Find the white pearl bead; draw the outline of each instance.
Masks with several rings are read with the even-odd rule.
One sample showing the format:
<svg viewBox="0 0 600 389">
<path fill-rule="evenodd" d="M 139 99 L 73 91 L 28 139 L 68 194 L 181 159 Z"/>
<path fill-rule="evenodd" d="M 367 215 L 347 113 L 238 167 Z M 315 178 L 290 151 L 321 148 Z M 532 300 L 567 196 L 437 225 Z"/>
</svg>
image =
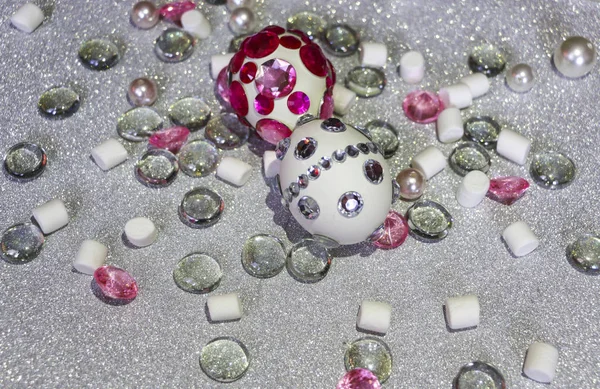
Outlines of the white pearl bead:
<svg viewBox="0 0 600 389">
<path fill-rule="evenodd" d="M 250 33 L 254 31 L 257 23 L 255 15 L 253 11 L 248 8 L 242 7 L 236 9 L 232 11 L 229 22 L 229 26 L 232 32 L 237 35 L 241 35 Z"/>
<path fill-rule="evenodd" d="M 560 73 L 569 78 L 576 78 L 581 77 L 589 73 L 595 65 L 597 58 L 596 50 L 591 42 L 585 38 L 577 36 L 567 38 L 556 50 L 553 57 L 555 66 Z"/>
<path fill-rule="evenodd" d="M 149 1 L 140 1 L 133 6 L 130 16 L 132 24 L 138 28 L 143 29 L 149 29 L 155 26 L 159 22 L 160 18 L 159 11 L 153 3 Z"/>
<path fill-rule="evenodd" d="M 422 196 L 423 193 L 426 186 L 426 181 L 423 173 L 419 170 L 411 168 L 407 168 L 398 173 L 396 177 L 396 181 L 399 187 L 399 193 L 400 197 L 406 200 L 414 200 Z"/>
<path fill-rule="evenodd" d="M 507 84 L 513 91 L 521 93 L 527 92 L 532 89 L 535 83 L 535 79 L 532 68 L 526 64 L 517 64 L 510 69 L 506 74 L 506 80 Z"/>
</svg>

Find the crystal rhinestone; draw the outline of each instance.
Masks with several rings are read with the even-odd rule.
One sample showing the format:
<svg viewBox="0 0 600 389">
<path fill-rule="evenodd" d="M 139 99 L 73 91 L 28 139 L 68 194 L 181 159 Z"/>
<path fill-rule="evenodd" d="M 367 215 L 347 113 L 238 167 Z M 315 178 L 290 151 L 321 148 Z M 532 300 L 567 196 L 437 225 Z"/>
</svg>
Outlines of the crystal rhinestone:
<svg viewBox="0 0 600 389">
<path fill-rule="evenodd" d="M 475 170 L 479 170 L 485 173 L 489 170 L 491 163 L 491 159 L 485 148 L 474 142 L 467 142 L 459 145 L 453 150 L 449 158 L 449 164 L 454 171 L 461 176 L 464 176 L 471 171 Z"/>
<path fill-rule="evenodd" d="M 396 179 L 393 179 L 392 182 L 392 204 L 395 204 L 400 197 L 401 188 Z"/>
<path fill-rule="evenodd" d="M 230 100 L 230 91 L 228 77 L 227 68 L 223 68 L 220 72 L 216 81 L 214 91 L 215 95 L 219 101 L 219 102 L 225 111 L 233 111 Z"/>
<path fill-rule="evenodd" d="M 171 184 L 175 179 L 179 170 L 177 158 L 174 154 L 169 151 L 162 149 L 150 149 L 136 162 L 135 169 L 135 177 L 143 184 L 150 187 L 165 187 Z"/>
<path fill-rule="evenodd" d="M 232 81 L 229 87 L 230 89 L 230 101 L 231 105 L 234 110 L 239 116 L 243 117 L 247 115 L 249 110 L 247 96 L 243 87 L 242 84 L 237 81 Z"/>
<path fill-rule="evenodd" d="M 303 114 L 307 112 L 310 106 L 310 99 L 304 92 L 298 91 L 293 93 L 288 97 L 287 102 L 288 109 L 293 113 L 299 115 Z"/>
<path fill-rule="evenodd" d="M 567 258 L 570 264 L 576 269 L 582 272 L 593 275 L 600 274 L 600 236 L 589 234 L 585 234 L 572 243 L 567 248 Z"/>
<path fill-rule="evenodd" d="M 240 71 L 240 79 L 243 83 L 248 84 L 254 81 L 258 69 L 256 64 L 253 62 L 246 62 L 242 67 Z"/>
<path fill-rule="evenodd" d="M 152 134 L 149 139 L 149 143 L 150 145 L 160 149 L 165 149 L 173 153 L 177 153 L 186 142 L 190 133 L 190 132 L 186 127 L 180 126 L 175 126 L 170 128 L 158 131 Z"/>
<path fill-rule="evenodd" d="M 339 198 L 338 203 L 338 210 L 344 217 L 351 218 L 357 216 L 362 210 L 364 205 L 364 201 L 361 195 L 356 192 L 351 191 L 345 193 Z"/>
<path fill-rule="evenodd" d="M 326 156 L 323 156 L 319 161 L 319 165 L 325 170 L 329 170 L 332 166 L 331 158 Z"/>
<path fill-rule="evenodd" d="M 290 203 L 293 199 L 294 196 L 289 188 L 287 188 L 282 192 L 282 196 L 286 203 Z"/>
<path fill-rule="evenodd" d="M 370 152 L 375 154 L 379 153 L 379 148 L 376 143 L 372 142 L 367 142 L 367 146 L 369 147 Z M 385 153 L 384 156 L 385 158 Z"/>
<path fill-rule="evenodd" d="M 167 28 L 158 38 L 155 43 L 155 54 L 161 61 L 173 63 L 184 61 L 190 57 L 194 50 L 194 37 L 186 31 L 175 28 Z"/>
<path fill-rule="evenodd" d="M 249 138 L 250 128 L 240 122 L 235 114 L 231 113 L 222 113 L 217 116 L 213 117 L 208 123 L 205 130 L 205 138 L 212 142 L 220 149 L 228 150 L 237 148 L 245 144 Z"/>
<path fill-rule="evenodd" d="M 280 42 L 283 47 L 294 50 L 298 49 L 302 46 L 302 42 L 297 38 L 293 36 L 289 35 L 285 35 L 287 36 L 280 37 Z"/>
<path fill-rule="evenodd" d="M 287 30 L 299 30 L 305 33 L 311 39 L 319 39 L 323 34 L 327 26 L 327 24 L 323 18 L 316 14 L 309 12 L 300 12 L 288 18 L 287 23 Z"/>
<path fill-rule="evenodd" d="M 289 185 L 289 189 L 293 196 L 293 197 L 297 197 L 299 195 L 300 189 L 299 185 L 297 182 L 293 182 Z"/>
<path fill-rule="evenodd" d="M 208 141 L 202 139 L 198 139 L 185 144 L 181 149 L 178 155 L 180 169 L 187 175 L 194 177 L 203 177 L 215 171 L 220 159 L 220 155 L 218 150 L 214 144 Z"/>
<path fill-rule="evenodd" d="M 258 234 L 247 239 L 242 249 L 242 265 L 246 272 L 251 275 L 258 278 L 270 278 L 280 273 L 285 266 L 286 258 L 287 254 L 284 246 L 281 240 L 275 236 L 264 234 Z"/>
<path fill-rule="evenodd" d="M 290 129 L 284 124 L 276 120 L 272 119 L 260 119 L 256 124 L 256 130 L 260 137 L 266 141 L 272 144 L 276 144 L 282 139 L 289 137 L 292 133 Z"/>
<path fill-rule="evenodd" d="M 316 119 L 313 115 L 309 114 L 304 114 L 297 120 L 296 127 L 299 127 L 312 121 L 316 120 Z"/>
<path fill-rule="evenodd" d="M 308 187 L 309 183 L 309 178 L 307 174 L 302 174 L 298 177 L 297 182 L 298 184 L 300 189 L 305 189 Z"/>
<path fill-rule="evenodd" d="M 486 148 L 491 149 L 495 148 L 501 128 L 499 124 L 492 118 L 488 116 L 476 116 L 468 119 L 464 124 L 464 135 L 467 139 L 477 143 Z"/>
<path fill-rule="evenodd" d="M 369 154 L 370 150 L 368 146 L 364 143 L 359 143 L 355 146 L 359 149 L 359 151 L 364 154 Z"/>
<path fill-rule="evenodd" d="M 373 244 L 377 247 L 383 249 L 393 249 L 398 247 L 404 243 L 408 235 L 409 229 L 408 223 L 404 217 L 396 211 L 390 210 L 384 222 L 384 230 L 377 240 L 373 241 Z"/>
<path fill-rule="evenodd" d="M 4 161 L 4 167 L 7 174 L 14 178 L 26 180 L 35 178 L 42 174 L 45 169 L 47 162 L 47 156 L 43 148 L 33 143 L 23 142 L 12 146 L 7 152 Z"/>
<path fill-rule="evenodd" d="M 370 140 L 371 140 L 371 135 L 369 131 L 364 127 L 359 125 L 353 124 L 354 128 L 363 135 Z"/>
<path fill-rule="evenodd" d="M 378 184 L 382 182 L 384 177 L 383 167 L 377 160 L 369 159 L 364 162 L 363 167 L 363 172 L 368 181 L 374 184 Z"/>
<path fill-rule="evenodd" d="M 345 150 L 347 155 L 353 158 L 355 158 L 359 156 L 360 152 L 357 147 L 353 145 L 348 145 Z"/>
<path fill-rule="evenodd" d="M 179 207 L 179 215 L 182 222 L 192 228 L 200 228 L 212 225 L 220 219 L 225 205 L 222 197 L 215 192 L 207 188 L 198 187 L 193 189 L 185 194 L 183 199 Z"/>
<path fill-rule="evenodd" d="M 500 372 L 494 367 L 486 363 L 475 361 L 463 366 L 460 370 L 454 381 L 454 389 L 506 389 L 506 383 L 504 378 Z"/>
<path fill-rule="evenodd" d="M 389 347 L 382 341 L 378 339 L 370 337 L 365 337 L 348 344 L 344 358 L 345 366 L 347 371 L 359 368 L 367 369 L 377 376 L 381 384 L 387 381 L 391 374 L 392 370 L 392 356 Z"/>
<path fill-rule="evenodd" d="M 282 59 L 274 58 L 262 63 L 256 75 L 255 84 L 257 91 L 264 96 L 271 99 L 281 98 L 290 95 L 296 84 L 296 70 L 290 63 Z"/>
<path fill-rule="evenodd" d="M 507 177 L 500 177 L 491 179 L 489 189 L 487 193 L 487 197 L 493 200 L 501 203 L 505 205 L 511 205 L 519 199 L 523 197 L 530 185 L 528 181 L 520 177 L 509 176 Z"/>
<path fill-rule="evenodd" d="M 162 19 L 168 20 L 173 23 L 179 24 L 181 20 L 182 15 L 188 11 L 195 9 L 196 6 L 194 2 L 190 1 L 177 1 L 166 4 L 159 8 L 159 13 Z"/>
<path fill-rule="evenodd" d="M 31 223 L 21 223 L 12 226 L 3 232 L 0 242 L 0 253 L 2 258 L 6 261 L 13 264 L 20 264 L 29 262 L 37 257 L 41 250 L 45 239 L 43 234 L 38 227 Z"/>
<path fill-rule="evenodd" d="M 336 389 L 381 389 L 381 385 L 379 381 L 375 375 L 369 370 L 361 368 L 357 368 L 349 371 L 341 378 L 336 387 Z"/>
<path fill-rule="evenodd" d="M 309 159 L 316 151 L 318 143 L 313 137 L 307 137 L 300 140 L 295 148 L 294 155 L 296 159 L 303 160 Z"/>
<path fill-rule="evenodd" d="M 104 296 L 110 299 L 127 300 L 132 300 L 137 296 L 138 288 L 136 281 L 129 273 L 122 269 L 109 265 L 105 265 L 96 269 L 93 276 L 97 286 L 99 287 Z"/>
<path fill-rule="evenodd" d="M 483 73 L 488 77 L 492 77 L 496 76 L 504 71 L 507 62 L 506 55 L 504 52 L 494 45 L 489 43 L 482 43 L 474 48 L 468 59 L 468 67 L 475 73 Z"/>
<path fill-rule="evenodd" d="M 137 107 L 129 110 L 119 117 L 117 124 L 117 131 L 120 136 L 128 141 L 139 142 L 144 140 L 163 127 L 163 120 L 159 114 L 150 108 L 144 107 Z"/>
<path fill-rule="evenodd" d="M 312 166 L 308 168 L 308 175 L 309 179 L 313 180 L 317 179 L 320 175 L 321 174 L 321 170 L 319 166 L 315 165 L 312 165 Z"/>
<path fill-rule="evenodd" d="M 331 118 L 324 120 L 321 124 L 321 128 L 326 131 L 333 132 L 342 132 L 346 131 L 346 125 L 340 120 L 336 118 Z"/>
<path fill-rule="evenodd" d="M 436 242 L 445 238 L 448 234 L 453 222 L 450 213 L 441 204 L 428 200 L 419 200 L 410 207 L 407 212 L 407 222 L 410 229 L 410 234 L 418 240 L 425 242 Z"/>
<path fill-rule="evenodd" d="M 325 32 L 324 35 L 323 43 L 326 50 L 334 55 L 342 57 L 350 56 L 358 51 L 360 40 L 357 32 L 347 25 L 343 24 L 335 24 L 328 27 Z"/>
<path fill-rule="evenodd" d="M 319 46 L 313 43 L 310 43 L 300 48 L 300 57 L 303 63 L 310 72 L 319 77 L 323 77 L 327 76 L 328 72 L 328 66 L 327 61 L 321 50 Z"/>
<path fill-rule="evenodd" d="M 256 112 L 261 115 L 268 115 L 273 111 L 274 107 L 274 100 L 270 98 L 260 94 L 258 94 L 255 98 L 254 103 L 254 107 Z"/>
<path fill-rule="evenodd" d="M 203 99 L 195 97 L 187 97 L 180 99 L 171 105 L 168 110 L 168 114 L 170 119 L 174 124 L 188 128 L 191 131 L 196 131 L 206 126 L 211 116 L 211 110 L 207 103 Z"/>
<path fill-rule="evenodd" d="M 71 89 L 67 87 L 55 87 L 50 89 L 49 89 L 42 94 L 38 102 L 38 108 L 43 114 L 52 117 L 60 117 L 62 118 L 70 116 L 78 110 L 80 103 L 79 95 Z"/>
<path fill-rule="evenodd" d="M 383 154 L 384 158 L 391 158 L 398 149 L 399 147 L 398 132 L 390 123 L 380 120 L 374 120 L 366 124 L 365 128 L 368 131 L 373 142 L 378 145 L 378 149 L 383 150 Z M 374 144 L 371 142 L 370 148 L 373 148 Z M 378 151 L 371 151 L 375 153 Z"/>
<path fill-rule="evenodd" d="M 372 243 L 383 237 L 383 236 L 385 232 L 385 228 L 384 224 L 382 224 L 372 232 L 370 236 L 366 239 L 367 242 L 371 242 Z"/>
<path fill-rule="evenodd" d="M 116 65 L 120 59 L 120 54 L 116 45 L 108 41 L 100 39 L 93 39 L 85 42 L 80 46 L 78 54 L 79 58 L 83 65 L 93 70 L 106 70 Z"/>
<path fill-rule="evenodd" d="M 326 248 L 318 242 L 312 239 L 305 239 L 292 247 L 288 254 L 286 261 L 286 266 L 289 273 L 293 278 L 300 282 L 307 283 L 314 283 L 323 279 L 327 274 L 331 266 L 332 258 Z"/>
<path fill-rule="evenodd" d="M 319 109 L 319 118 L 322 119 L 327 119 L 332 117 L 334 113 L 334 104 L 332 95 L 327 91 L 326 91 L 322 99 Z"/>
<path fill-rule="evenodd" d="M 205 374 L 212 379 L 219 382 L 227 383 L 235 381 L 241 378 L 246 372 L 250 363 L 250 357 L 247 349 L 241 342 L 233 338 L 223 337 L 214 339 L 202 348 L 200 355 L 200 365 Z"/>
<path fill-rule="evenodd" d="M 346 159 L 346 153 L 344 150 L 340 149 L 334 151 L 332 155 L 333 160 L 340 163 L 345 161 Z"/>
<path fill-rule="evenodd" d="M 320 209 L 318 203 L 312 197 L 304 196 L 299 199 L 298 204 L 298 208 L 300 212 L 306 219 L 310 220 L 314 220 L 318 218 L 320 214 Z"/>
<path fill-rule="evenodd" d="M 256 59 L 265 57 L 271 54 L 276 50 L 279 45 L 279 39 L 278 35 L 272 32 L 268 31 L 263 31 L 251 36 L 247 39 L 243 45 L 243 50 L 245 55 L 251 58 Z"/>
<path fill-rule="evenodd" d="M 173 271 L 173 278 L 177 286 L 186 292 L 202 294 L 208 293 L 214 291 L 219 285 L 223 274 L 221 266 L 217 260 L 205 253 L 193 253 L 186 256 L 179 261 Z"/>
<path fill-rule="evenodd" d="M 367 67 L 356 67 L 347 74 L 345 85 L 348 88 L 357 94 L 357 96 L 366 98 L 380 95 L 383 91 L 387 82 L 384 73 L 379 69 Z"/>
<path fill-rule="evenodd" d="M 233 53 L 237 53 L 241 48 L 243 42 L 253 34 L 245 34 L 243 35 L 237 36 L 231 39 L 230 44 L 228 48 L 228 52 Z"/>
<path fill-rule="evenodd" d="M 416 90 L 407 95 L 403 102 L 403 109 L 406 116 L 413 122 L 424 124 L 430 123 L 436 121 L 439 115 L 444 108 L 444 105 L 437 95 L 431 92 L 422 90 Z"/>
<path fill-rule="evenodd" d="M 576 168 L 574 162 L 564 154 L 557 152 L 543 152 L 535 155 L 532 160 L 530 170 L 530 175 L 535 182 L 542 187 L 548 189 L 561 189 L 571 184 L 575 178 L 576 174 Z"/>
<path fill-rule="evenodd" d="M 283 160 L 290 146 L 290 138 L 285 138 L 280 140 L 277 144 L 276 149 L 276 155 L 279 160 Z"/>
</svg>

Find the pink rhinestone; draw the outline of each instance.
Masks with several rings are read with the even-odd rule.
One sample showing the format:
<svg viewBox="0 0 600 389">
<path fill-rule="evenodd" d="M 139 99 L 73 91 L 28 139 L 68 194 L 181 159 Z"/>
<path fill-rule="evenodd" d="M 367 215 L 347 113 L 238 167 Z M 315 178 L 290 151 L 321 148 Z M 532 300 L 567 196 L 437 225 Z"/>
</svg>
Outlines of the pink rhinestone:
<svg viewBox="0 0 600 389">
<path fill-rule="evenodd" d="M 302 43 L 299 39 L 295 37 L 290 35 L 287 35 L 280 38 L 280 42 L 283 47 L 290 49 L 297 49 L 301 47 Z"/>
<path fill-rule="evenodd" d="M 94 277 L 97 285 L 105 296 L 112 299 L 122 299 L 129 300 L 134 299 L 137 295 L 138 288 L 135 279 L 128 273 L 124 270 L 110 265 L 104 265 L 95 270 Z"/>
<path fill-rule="evenodd" d="M 285 33 L 285 29 L 282 27 L 275 25 L 272 25 L 265 27 L 262 31 L 268 32 L 272 32 L 278 35 Z"/>
<path fill-rule="evenodd" d="M 272 99 L 284 97 L 290 94 L 296 83 L 296 70 L 289 62 L 275 58 L 263 63 L 260 67 L 256 76 L 255 83 L 257 90 L 261 94 Z"/>
<path fill-rule="evenodd" d="M 252 82 L 255 78 L 256 77 L 257 67 L 255 63 L 251 62 L 247 62 L 247 63 L 243 65 L 240 71 L 240 79 L 243 83 L 248 84 Z"/>
<path fill-rule="evenodd" d="M 407 117 L 412 121 L 423 124 L 434 122 L 444 108 L 444 105 L 437 95 L 428 91 L 418 90 L 412 92 L 407 95 L 403 102 L 403 109 Z"/>
<path fill-rule="evenodd" d="M 382 236 L 377 240 L 372 243 L 377 247 L 383 249 L 391 249 L 396 248 L 403 244 L 408 235 L 409 228 L 406 220 L 402 215 L 395 211 L 389 211 L 389 212 L 384 222 L 384 231 Z"/>
<path fill-rule="evenodd" d="M 334 102 L 332 97 L 330 93 L 325 93 L 325 94 L 322 101 L 319 113 L 319 118 L 323 120 L 327 119 L 332 117 L 334 112 Z"/>
<path fill-rule="evenodd" d="M 232 81 L 230 85 L 230 103 L 232 107 L 238 115 L 242 116 L 246 116 L 248 113 L 248 100 L 244 89 L 241 83 L 237 81 Z"/>
<path fill-rule="evenodd" d="M 260 95 L 257 95 L 254 101 L 254 105 L 256 112 L 262 115 L 267 115 L 271 113 L 273 111 L 274 107 L 274 100 L 271 99 L 263 95 L 258 94 Z"/>
<path fill-rule="evenodd" d="M 304 93 L 300 91 L 292 93 L 289 97 L 287 101 L 287 105 L 291 112 L 298 115 L 303 114 L 307 112 L 310 106 L 310 100 L 308 96 Z"/>
<path fill-rule="evenodd" d="M 226 110 L 230 110 L 231 106 L 230 105 L 230 93 L 227 68 L 223 68 L 220 72 L 216 81 L 215 86 L 215 92 L 216 96 L 220 102 Z"/>
<path fill-rule="evenodd" d="M 528 181 L 520 177 L 512 176 L 495 178 L 490 180 L 490 186 L 487 195 L 488 198 L 506 205 L 511 205 L 519 199 L 523 197 L 530 185 Z"/>
<path fill-rule="evenodd" d="M 304 46 L 300 49 L 300 56 L 303 63 L 311 73 L 315 74 L 316 76 L 323 77 L 327 76 L 328 71 L 328 67 L 327 60 L 323 54 L 319 46 L 313 43 L 311 43 Z"/>
<path fill-rule="evenodd" d="M 289 137 L 292 133 L 288 127 L 282 123 L 276 120 L 270 119 L 260 119 L 256 124 L 256 130 L 260 137 L 266 141 L 272 144 L 276 145 L 282 139 Z"/>
<path fill-rule="evenodd" d="M 242 50 L 248 57 L 253 58 L 261 58 L 267 56 L 271 54 L 276 50 L 279 45 L 279 39 L 278 35 L 272 32 L 268 31 L 264 31 L 256 34 L 252 36 L 246 40 Z"/>
<path fill-rule="evenodd" d="M 189 129 L 185 127 L 181 126 L 175 126 L 170 128 L 158 131 L 152 134 L 149 140 L 149 144 L 157 148 L 166 149 L 173 153 L 177 153 L 179 150 L 187 140 L 190 133 Z"/>
<path fill-rule="evenodd" d="M 174 23 L 179 24 L 181 20 L 181 16 L 186 12 L 195 9 L 196 5 L 191 1 L 180 1 L 166 4 L 159 9 L 159 13 L 162 18 Z"/>
<path fill-rule="evenodd" d="M 340 380 L 337 385 L 335 389 L 380 389 L 381 385 L 377 377 L 369 370 L 361 368 L 357 368 L 347 372 Z"/>
</svg>

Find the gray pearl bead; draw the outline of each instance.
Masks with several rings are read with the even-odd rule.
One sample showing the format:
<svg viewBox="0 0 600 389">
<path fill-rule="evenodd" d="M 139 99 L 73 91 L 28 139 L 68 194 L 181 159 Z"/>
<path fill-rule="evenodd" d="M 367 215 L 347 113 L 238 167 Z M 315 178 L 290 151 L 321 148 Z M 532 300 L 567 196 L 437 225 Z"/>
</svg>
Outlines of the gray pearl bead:
<svg viewBox="0 0 600 389">
<path fill-rule="evenodd" d="M 396 180 L 399 186 L 400 190 L 400 197 L 406 200 L 413 200 L 418 199 L 422 195 L 426 185 L 426 181 L 423 175 L 418 169 L 408 168 L 403 170 L 397 175 Z"/>
<path fill-rule="evenodd" d="M 255 0 L 227 0 L 227 8 L 231 11 L 232 11 L 238 8 L 243 7 L 251 9 L 253 8 L 255 4 Z"/>
<path fill-rule="evenodd" d="M 134 5 L 131 11 L 131 21 L 134 26 L 141 29 L 149 29 L 153 27 L 158 23 L 159 19 L 159 11 L 152 2 L 148 1 L 140 1 Z"/>
<path fill-rule="evenodd" d="M 158 96 L 158 89 L 154 81 L 147 78 L 137 78 L 129 85 L 128 92 L 128 98 L 130 103 L 134 106 L 149 106 L 153 104 L 156 100 Z"/>
<path fill-rule="evenodd" d="M 592 43 L 585 38 L 578 36 L 566 38 L 556 50 L 554 54 L 554 63 L 558 71 L 566 77 L 571 78 L 576 78 L 581 77 L 589 73 L 595 65 L 597 57 L 596 51 Z"/>
<path fill-rule="evenodd" d="M 247 34 L 253 32 L 256 27 L 256 18 L 254 13 L 250 8 L 240 7 L 233 10 L 230 17 L 229 26 L 232 32 L 237 35 Z"/>
<path fill-rule="evenodd" d="M 517 92 L 522 93 L 530 91 L 533 87 L 535 83 L 535 79 L 534 74 L 532 69 L 529 65 L 525 64 L 517 64 L 510 69 L 506 74 L 506 81 L 508 85 L 513 91 Z"/>
</svg>

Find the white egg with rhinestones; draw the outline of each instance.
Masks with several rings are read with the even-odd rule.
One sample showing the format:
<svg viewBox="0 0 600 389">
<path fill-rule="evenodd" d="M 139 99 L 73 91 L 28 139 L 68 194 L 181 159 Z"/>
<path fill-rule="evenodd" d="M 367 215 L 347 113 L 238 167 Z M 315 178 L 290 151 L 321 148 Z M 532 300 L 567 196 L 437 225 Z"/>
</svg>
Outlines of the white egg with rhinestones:
<svg viewBox="0 0 600 389">
<path fill-rule="evenodd" d="M 289 138 L 282 140 L 277 147 L 277 155 L 281 162 L 279 181 L 284 200 L 288 203 L 290 212 L 301 226 L 316 237 L 326 241 L 332 240 L 342 245 L 355 244 L 369 239 L 377 232 L 385 220 L 392 203 L 393 189 L 390 171 L 380 150 L 365 134 L 335 118 L 324 120 L 313 120 L 297 127 Z"/>
</svg>

